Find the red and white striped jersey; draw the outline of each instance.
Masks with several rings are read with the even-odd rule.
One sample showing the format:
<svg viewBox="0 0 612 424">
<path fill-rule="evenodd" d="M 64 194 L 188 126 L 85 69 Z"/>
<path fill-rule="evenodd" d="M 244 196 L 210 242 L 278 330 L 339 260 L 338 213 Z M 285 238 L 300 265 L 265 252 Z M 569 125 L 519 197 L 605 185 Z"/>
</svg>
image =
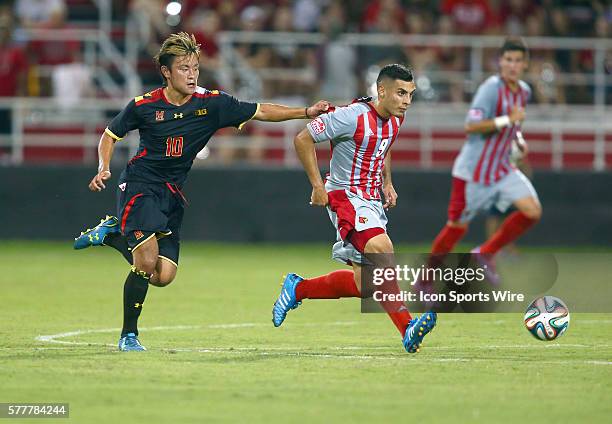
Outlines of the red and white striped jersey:
<svg viewBox="0 0 612 424">
<path fill-rule="evenodd" d="M 470 133 L 454 163 L 453 170 L 453 176 L 465 180 L 487 185 L 497 182 L 514 168 L 510 161 L 511 144 L 521 124 L 513 124 L 491 134 Z M 514 106 L 524 107 L 531 96 L 531 90 L 528 84 L 521 80 L 519 82 L 519 90 L 513 92 L 509 87 L 498 75 L 490 77 L 480 85 L 475 95 L 466 118 L 466 122 L 475 122 L 493 119 L 498 116 L 509 115 Z"/>
<path fill-rule="evenodd" d="M 331 112 L 322 115 L 310 122 L 307 127 L 315 142 L 331 141 L 332 151 L 329 174 L 326 179 L 326 188 L 328 192 L 333 190 L 346 189 L 366 199 L 377 200 L 381 199 L 380 190 L 383 183 L 382 173 L 384 166 L 384 161 L 387 153 L 397 138 L 403 119 L 392 116 L 387 119 L 380 117 L 373 106 L 369 103 L 363 102 L 355 102 L 350 105 L 337 108 Z"/>
</svg>

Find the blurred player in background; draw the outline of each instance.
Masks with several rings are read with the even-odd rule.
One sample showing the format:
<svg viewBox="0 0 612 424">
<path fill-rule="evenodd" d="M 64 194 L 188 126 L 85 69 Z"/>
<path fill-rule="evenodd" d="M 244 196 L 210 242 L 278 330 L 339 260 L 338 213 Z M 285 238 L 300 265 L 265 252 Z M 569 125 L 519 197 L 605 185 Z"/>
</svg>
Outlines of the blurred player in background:
<svg viewBox="0 0 612 424">
<path fill-rule="evenodd" d="M 338 270 L 322 276 L 306 279 L 294 274 L 287 275 L 283 283 L 281 292 L 273 308 L 273 323 L 277 327 L 282 324 L 289 310 L 297 308 L 303 299 L 332 299 L 367 296 L 362 285 L 361 265 L 373 263 L 377 266 L 392 267 L 393 263 L 379 264 L 377 260 L 388 261 L 393 255 L 394 247 L 386 231 L 387 218 L 383 209 L 396 206 L 397 194 L 391 181 L 391 159 L 390 148 L 397 137 L 407 109 L 410 105 L 416 87 L 411 70 L 402 65 L 392 64 L 382 68 L 377 79 L 377 100 L 372 103 L 370 98 L 360 99 L 345 107 L 340 107 L 312 121 L 295 138 L 296 150 L 312 185 L 311 205 L 327 207 L 330 218 L 337 231 L 338 242 L 333 245 L 332 258 L 351 266 L 353 270 Z M 416 319 L 412 318 L 403 302 L 380 302 L 400 332 L 406 350 L 412 353 L 417 351 L 425 335 L 436 325 L 436 313 L 429 312 Z M 333 147 L 329 174 L 324 183 L 318 168 L 314 143 L 329 141 Z M 381 188 L 385 199 L 384 205 L 380 195 Z"/>
<path fill-rule="evenodd" d="M 98 147 L 99 159 L 98 172 L 89 184 L 90 191 L 99 192 L 105 188 L 105 182 L 111 178 L 110 163 L 115 143 L 130 131 L 138 129 L 140 134 L 140 145 L 137 153 L 129 162 L 118 180 L 118 218 L 108 215 L 99 225 L 76 238 L 74 248 L 80 249 L 92 246 L 109 245 L 121 252 L 132 267 L 124 286 L 124 322 L 119 344 L 120 351 L 145 350 L 138 340 L 137 322 L 150 284 L 163 287 L 171 283 L 176 275 L 179 257 L 180 231 L 186 199 L 182 192 L 182 187 L 195 158 L 218 129 L 232 126 L 240 129 L 248 120 L 273 121 L 314 118 L 328 109 L 329 103 L 322 101 L 308 108 L 294 108 L 272 104 L 243 102 L 223 92 L 198 87 L 200 46 L 196 42 L 194 36 L 183 32 L 171 35 L 164 41 L 158 54 L 155 58 L 164 81 L 164 86 L 134 99 L 111 122 L 102 136 Z"/>
<path fill-rule="evenodd" d="M 479 86 L 467 116 L 465 126 L 468 137 L 455 161 L 452 172 L 453 180 L 446 225 L 434 240 L 431 253 L 435 255 L 443 255 L 450 252 L 467 231 L 469 222 L 481 211 L 488 211 L 493 205 L 503 214 L 512 204 L 516 209 L 503 222 L 496 232 L 480 246 L 472 250 L 480 259 L 493 265 L 489 260 L 503 247 L 520 237 L 540 219 L 542 210 L 537 194 L 531 183 L 511 161 L 511 152 L 518 150 L 522 156 L 527 153 L 527 146 L 520 131 L 525 115 L 525 106 L 531 95 L 531 89 L 521 78 L 528 65 L 528 51 L 521 39 L 507 39 L 501 48 L 499 61 L 500 73 L 490 77 Z M 493 267 L 487 275 L 495 283 L 498 278 Z"/>
</svg>

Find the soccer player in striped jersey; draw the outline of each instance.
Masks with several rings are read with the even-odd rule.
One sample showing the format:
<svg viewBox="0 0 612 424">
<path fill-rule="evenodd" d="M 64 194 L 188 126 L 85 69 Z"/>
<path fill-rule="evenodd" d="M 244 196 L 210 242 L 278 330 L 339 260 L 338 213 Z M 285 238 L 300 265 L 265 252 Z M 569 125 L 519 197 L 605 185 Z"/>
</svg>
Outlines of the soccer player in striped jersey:
<svg viewBox="0 0 612 424">
<path fill-rule="evenodd" d="M 541 219 L 542 210 L 537 194 L 531 183 L 509 158 L 515 142 L 526 155 L 527 146 L 520 132 L 522 123 L 525 118 L 525 106 L 531 95 L 531 89 L 521 78 L 528 64 L 528 51 L 522 39 L 508 38 L 501 47 L 499 61 L 499 75 L 491 76 L 479 86 L 466 118 L 467 139 L 455 161 L 452 172 L 452 187 L 448 211 L 448 222 L 433 242 L 432 255 L 443 255 L 450 252 L 467 231 L 469 223 L 479 211 L 488 210 L 494 206 L 503 213 L 513 204 L 517 210 L 508 216 L 497 231 L 481 245 L 472 251 L 480 256 L 481 260 L 488 261 L 503 247 L 515 240 Z M 497 283 L 498 277 L 493 270 L 487 274 L 492 281 Z"/>
<path fill-rule="evenodd" d="M 340 107 L 313 120 L 295 138 L 296 150 L 312 185 L 311 206 L 327 207 L 331 220 L 337 231 L 337 241 L 332 248 L 332 258 L 351 266 L 354 270 L 338 270 L 322 276 L 306 279 L 294 274 L 286 275 L 280 295 L 273 307 L 273 323 L 277 327 L 282 324 L 288 311 L 299 306 L 303 299 L 333 299 L 349 297 L 367 297 L 366 286 L 362 291 L 362 264 L 373 264 L 377 267 L 393 267 L 393 244 L 386 231 L 387 218 L 384 209 L 396 206 L 397 194 L 391 181 L 391 147 L 396 140 L 407 109 L 411 104 L 415 86 L 411 70 L 399 64 L 391 64 L 382 68 L 377 79 L 378 98 L 374 103 L 367 99 L 359 99 L 345 107 Z M 406 351 L 413 353 L 418 350 L 424 336 L 436 325 L 436 313 L 429 312 L 416 319 L 412 318 L 403 302 L 382 301 L 381 304 L 399 331 Z M 324 182 L 318 169 L 314 143 L 331 141 L 332 155 L 329 174 Z M 399 290 L 394 279 L 391 286 L 394 293 Z M 384 205 L 380 193 L 381 189 L 384 195 Z"/>
</svg>

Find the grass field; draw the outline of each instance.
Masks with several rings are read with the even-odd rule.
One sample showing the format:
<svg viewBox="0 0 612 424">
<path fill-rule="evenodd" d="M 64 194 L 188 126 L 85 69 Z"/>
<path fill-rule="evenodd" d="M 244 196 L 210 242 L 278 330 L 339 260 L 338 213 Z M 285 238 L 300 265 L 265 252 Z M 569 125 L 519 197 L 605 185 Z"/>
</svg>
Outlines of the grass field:
<svg viewBox="0 0 612 424">
<path fill-rule="evenodd" d="M 296 271 L 311 277 L 341 266 L 330 261 L 328 245 L 286 246 L 203 244 L 184 243 L 178 279 L 165 289 L 151 287 L 141 321 L 141 340 L 150 351 L 143 353 L 118 353 L 116 345 L 121 319 L 123 282 L 128 269 L 118 253 L 106 247 L 75 252 L 68 243 L 3 242 L 0 246 L 0 285 L 2 304 L 0 311 L 0 402 L 70 402 L 70 421 L 79 423 L 286 422 L 532 422 L 608 422 L 612 413 L 612 314 L 573 314 L 568 333 L 557 341 L 546 343 L 534 340 L 523 327 L 521 314 L 441 314 L 437 330 L 427 337 L 419 355 L 405 354 L 395 329 L 384 314 L 359 314 L 359 300 L 306 301 L 299 309 L 290 313 L 284 325 L 276 330 L 271 323 L 271 310 L 283 272 Z"/>
</svg>

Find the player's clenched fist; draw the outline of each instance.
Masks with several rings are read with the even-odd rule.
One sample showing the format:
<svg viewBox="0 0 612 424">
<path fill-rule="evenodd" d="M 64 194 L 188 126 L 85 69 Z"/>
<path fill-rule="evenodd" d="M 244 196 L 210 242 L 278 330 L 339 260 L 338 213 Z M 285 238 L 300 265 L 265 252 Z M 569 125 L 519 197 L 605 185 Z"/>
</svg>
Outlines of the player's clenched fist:
<svg viewBox="0 0 612 424">
<path fill-rule="evenodd" d="M 391 184 L 388 184 L 383 186 L 383 193 L 385 198 L 385 202 L 383 206 L 386 209 L 395 207 L 397 203 L 397 200 L 398 196 L 394 188 Z"/>
<path fill-rule="evenodd" d="M 328 196 L 326 191 L 324 187 L 315 187 L 317 188 L 313 188 L 310 205 L 313 206 L 320 206 L 324 207 L 327 206 L 328 202 Z"/>
<path fill-rule="evenodd" d="M 310 118 L 314 118 L 328 111 L 331 105 L 331 103 L 322 99 L 315 104 L 314 105 L 307 108 L 307 117 Z"/>
<path fill-rule="evenodd" d="M 111 177 L 111 172 L 107 170 L 103 170 L 105 171 L 101 171 L 97 174 L 93 178 L 89 184 L 89 188 L 91 191 L 98 192 L 106 188 L 104 181 L 109 180 Z"/>
</svg>

